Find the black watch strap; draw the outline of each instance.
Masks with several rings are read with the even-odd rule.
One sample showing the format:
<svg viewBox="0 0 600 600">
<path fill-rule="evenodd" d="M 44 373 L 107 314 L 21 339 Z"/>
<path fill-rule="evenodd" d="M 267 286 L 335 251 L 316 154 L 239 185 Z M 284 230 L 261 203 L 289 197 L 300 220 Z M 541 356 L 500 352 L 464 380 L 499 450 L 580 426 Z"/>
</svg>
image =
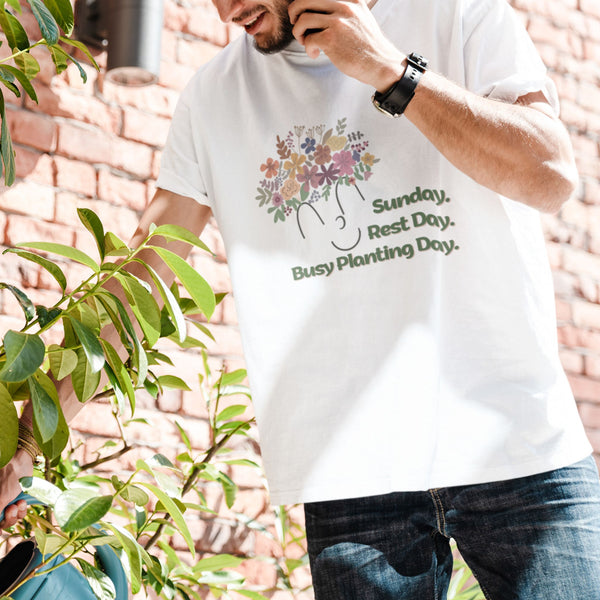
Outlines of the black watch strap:
<svg viewBox="0 0 600 600">
<path fill-rule="evenodd" d="M 396 118 L 402 115 L 415 93 L 416 88 L 421 76 L 426 70 L 429 62 L 422 55 L 412 52 L 407 58 L 407 67 L 401 79 L 394 84 L 386 91 L 382 93 L 377 91 L 372 95 L 372 101 L 375 107 L 386 115 Z"/>
</svg>

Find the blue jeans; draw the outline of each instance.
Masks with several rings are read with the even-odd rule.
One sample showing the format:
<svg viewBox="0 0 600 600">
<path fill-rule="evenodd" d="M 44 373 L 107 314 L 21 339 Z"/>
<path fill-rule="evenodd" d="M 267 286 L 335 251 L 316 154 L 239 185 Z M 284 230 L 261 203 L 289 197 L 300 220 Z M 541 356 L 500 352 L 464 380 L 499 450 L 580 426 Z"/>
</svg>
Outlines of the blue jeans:
<svg viewBox="0 0 600 600">
<path fill-rule="evenodd" d="M 488 600 L 600 600 L 600 484 L 594 459 L 590 457 L 574 465 L 542 474 L 492 483 L 305 504 L 308 546 L 316 600 L 445 600 L 452 571 L 452 557 L 449 541 L 454 538 L 463 557 L 471 568 Z"/>
</svg>

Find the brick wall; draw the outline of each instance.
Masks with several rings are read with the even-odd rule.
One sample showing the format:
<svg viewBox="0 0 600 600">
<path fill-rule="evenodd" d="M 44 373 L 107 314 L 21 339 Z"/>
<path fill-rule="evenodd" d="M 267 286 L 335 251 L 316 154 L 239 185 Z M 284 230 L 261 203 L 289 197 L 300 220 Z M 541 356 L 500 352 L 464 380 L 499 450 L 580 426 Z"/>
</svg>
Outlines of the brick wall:
<svg viewBox="0 0 600 600">
<path fill-rule="evenodd" d="M 8 117 L 17 153 L 17 183 L 9 190 L 0 190 L 0 248 L 25 240 L 51 240 L 93 251 L 91 239 L 77 220 L 75 208 L 85 206 L 94 209 L 116 234 L 128 239 L 153 193 L 161 151 L 178 94 L 194 72 L 238 32 L 220 23 L 208 0 L 165 0 L 165 25 L 162 42 L 162 67 L 158 85 L 135 89 L 114 86 L 88 67 L 88 82 L 83 84 L 75 67 L 71 67 L 60 77 L 55 76 L 47 53 L 35 52 L 43 67 L 37 87 L 40 104 L 8 97 Z M 512 0 L 528 28 L 559 89 L 564 120 L 571 134 L 582 181 L 577 198 L 568 203 L 558 216 L 544 217 L 550 259 L 555 276 L 561 354 L 592 443 L 600 455 L 600 169 L 599 150 L 600 112 L 600 0 Z M 175 414 L 194 430 L 195 445 L 202 446 L 205 414 L 196 393 L 172 392 L 156 402 L 142 399 L 140 413 L 150 418 L 166 415 L 150 440 L 147 431 L 139 435 L 141 447 L 175 454 L 178 444 L 173 425 Z M 197 523 L 198 550 L 252 553 L 281 552 L 256 532 L 241 532 L 231 513 L 226 511 L 211 521 Z M 232 299 L 228 297 L 217 311 L 211 328 L 217 341 L 210 348 L 213 364 L 236 368 L 243 364 Z M 35 302 L 50 303 L 57 296 L 51 280 L 39 269 L 6 256 L 0 257 L 0 280 L 22 285 Z M 194 253 L 192 260 L 217 291 L 230 291 L 226 260 L 218 231 L 212 222 L 203 237 L 216 254 L 215 260 Z M 74 425 L 87 442 L 87 457 L 112 432 L 98 427 L 97 423 L 108 423 L 105 404 L 88 407 Z M 272 525 L 272 519 L 259 478 L 244 477 L 239 504 L 233 507 Z M 10 294 L 0 289 L 0 332 L 22 325 L 21 311 Z M 199 369 L 198 356 L 192 352 L 178 353 L 178 366 L 192 384 Z M 266 564 L 248 569 L 252 581 L 273 582 L 274 569 Z M 70 265 L 68 273 L 77 278 L 81 270 Z M 279 592 L 274 598 L 289 598 L 291 594 Z M 30 16 L 25 16 L 29 29 L 34 25 Z M 0 58 L 7 52 L 5 44 L 0 49 Z M 222 504 L 215 490 L 215 504 Z M 131 458 L 125 458 L 122 466 L 127 467 Z"/>
</svg>

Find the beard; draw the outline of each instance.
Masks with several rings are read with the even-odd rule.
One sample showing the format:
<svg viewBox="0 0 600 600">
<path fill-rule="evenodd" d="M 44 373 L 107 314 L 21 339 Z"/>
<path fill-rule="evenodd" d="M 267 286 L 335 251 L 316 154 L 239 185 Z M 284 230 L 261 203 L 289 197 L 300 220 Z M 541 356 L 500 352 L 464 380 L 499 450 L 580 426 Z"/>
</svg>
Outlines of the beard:
<svg viewBox="0 0 600 600">
<path fill-rule="evenodd" d="M 289 19 L 288 8 L 289 2 L 282 2 L 277 4 L 277 12 L 273 14 L 277 21 L 277 29 L 271 33 L 263 37 L 261 41 L 254 39 L 254 44 L 257 50 L 264 54 L 273 54 L 281 51 L 288 47 L 291 42 L 295 39 L 292 32 L 293 27 Z"/>
</svg>

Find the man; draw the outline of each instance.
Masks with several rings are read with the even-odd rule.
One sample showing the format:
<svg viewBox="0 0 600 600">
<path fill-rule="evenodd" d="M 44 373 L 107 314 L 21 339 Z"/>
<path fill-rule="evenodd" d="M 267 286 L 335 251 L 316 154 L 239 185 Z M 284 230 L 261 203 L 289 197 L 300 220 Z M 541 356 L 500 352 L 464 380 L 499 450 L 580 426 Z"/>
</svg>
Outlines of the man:
<svg viewBox="0 0 600 600">
<path fill-rule="evenodd" d="M 310 558 L 317 600 L 445 598 L 451 570 L 450 537 L 454 537 L 490 600 L 560 598 L 596 600 L 600 595 L 600 493 L 597 471 L 557 354 L 552 287 L 537 211 L 556 211 L 572 195 L 577 181 L 569 138 L 557 118 L 557 95 L 532 45 L 505 0 L 379 0 L 370 7 L 362 0 L 233 0 L 214 0 L 222 20 L 243 26 L 247 33 L 198 72 L 181 96 L 164 154 L 156 197 L 143 218 L 134 242 L 154 223 L 178 223 L 199 233 L 213 213 L 226 242 L 272 503 L 305 502 Z M 27 471 L 28 459 L 15 457 L 2 492 Z M 67 393 L 62 401 L 68 416 L 79 408 Z M 7 508 L 7 523 L 14 522 L 22 507 Z"/>
</svg>

